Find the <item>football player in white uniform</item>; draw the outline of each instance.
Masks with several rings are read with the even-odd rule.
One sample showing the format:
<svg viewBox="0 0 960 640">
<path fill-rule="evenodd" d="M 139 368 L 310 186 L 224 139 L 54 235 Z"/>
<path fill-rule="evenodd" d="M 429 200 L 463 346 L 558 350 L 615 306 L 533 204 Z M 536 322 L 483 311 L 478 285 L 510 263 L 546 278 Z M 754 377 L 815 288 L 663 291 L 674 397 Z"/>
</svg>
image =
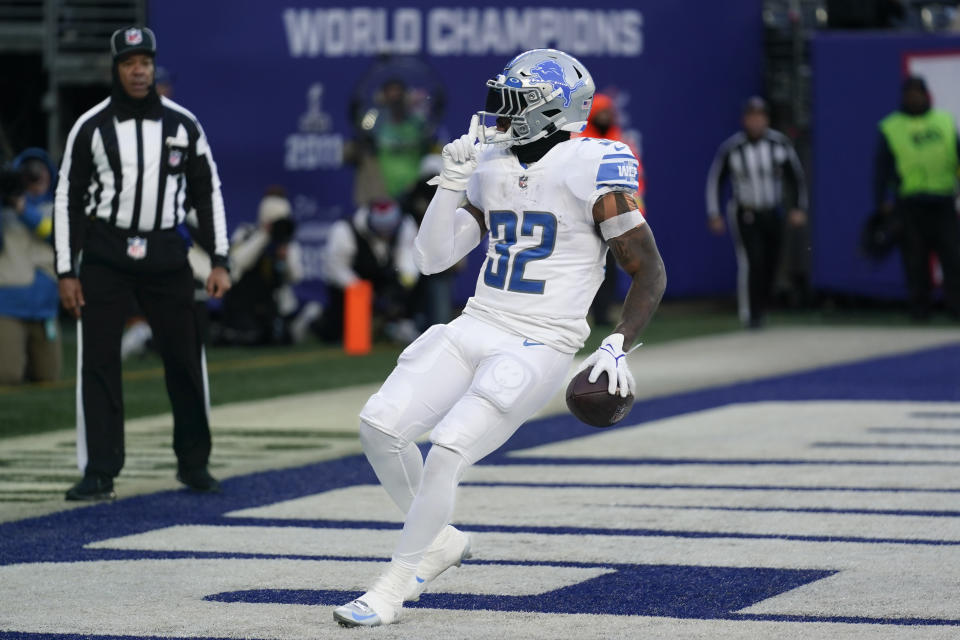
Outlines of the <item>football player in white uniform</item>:
<svg viewBox="0 0 960 640">
<path fill-rule="evenodd" d="M 516 56 L 488 86 L 487 107 L 472 118 L 470 132 L 444 146 L 437 192 L 427 210 L 414 247 L 419 269 L 426 274 L 441 272 L 459 261 L 489 233 L 487 257 L 463 314 L 448 324 L 433 326 L 403 352 L 395 369 L 360 412 L 360 435 L 365 453 L 386 491 L 407 517 L 389 567 L 367 593 L 334 611 L 335 620 L 345 626 L 374 626 L 397 622 L 404 600 L 415 600 L 436 576 L 470 555 L 470 536 L 450 525 L 457 486 L 465 469 L 498 448 L 563 386 L 572 360 L 588 335 L 587 312 L 602 279 L 607 248 L 632 279 L 618 326 L 583 366 L 592 366 L 590 381 L 607 372 L 610 393 L 632 394 L 635 384 L 623 357 L 658 307 L 666 282 L 664 267 L 652 234 L 632 196 L 637 188 L 637 160 L 626 145 L 608 140 L 569 137 L 585 127 L 595 89 L 591 76 L 579 61 L 557 50 L 537 49 Z M 414 440 L 429 431 L 432 447 L 424 461 Z"/>
</svg>

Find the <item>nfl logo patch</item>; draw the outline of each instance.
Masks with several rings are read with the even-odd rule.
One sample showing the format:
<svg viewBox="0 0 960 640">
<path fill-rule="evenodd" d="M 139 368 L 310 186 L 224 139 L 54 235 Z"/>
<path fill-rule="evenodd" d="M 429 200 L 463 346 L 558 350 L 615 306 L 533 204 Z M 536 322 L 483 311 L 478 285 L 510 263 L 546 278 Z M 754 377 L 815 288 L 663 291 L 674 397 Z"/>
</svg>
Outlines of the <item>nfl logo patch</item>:
<svg viewBox="0 0 960 640">
<path fill-rule="evenodd" d="M 140 29 L 132 28 L 125 31 L 125 43 L 128 45 L 136 45 L 141 44 L 143 40 L 142 32 Z"/>
<path fill-rule="evenodd" d="M 525 175 L 521 175 L 518 182 L 519 188 L 524 190 L 527 189 L 528 185 L 528 177 Z"/>
<path fill-rule="evenodd" d="M 169 166 L 172 168 L 179 166 L 183 156 L 183 152 L 177 149 L 170 150 L 168 161 Z"/>
<path fill-rule="evenodd" d="M 127 255 L 134 260 L 141 260 L 145 258 L 147 254 L 147 239 L 140 237 L 132 237 L 127 239 Z"/>
</svg>

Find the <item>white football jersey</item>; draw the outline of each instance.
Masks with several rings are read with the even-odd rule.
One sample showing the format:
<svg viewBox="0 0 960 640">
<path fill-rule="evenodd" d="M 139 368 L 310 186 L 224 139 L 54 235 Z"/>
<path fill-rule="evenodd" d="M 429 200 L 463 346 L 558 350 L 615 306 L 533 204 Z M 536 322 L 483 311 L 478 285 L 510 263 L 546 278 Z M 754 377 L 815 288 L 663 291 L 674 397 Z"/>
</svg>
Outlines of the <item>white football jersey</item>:
<svg viewBox="0 0 960 640">
<path fill-rule="evenodd" d="M 469 299 L 464 312 L 536 342 L 541 342 L 567 354 L 580 350 L 590 331 L 585 317 L 604 276 L 606 246 L 596 229 L 591 209 L 599 197 L 611 191 L 635 192 L 638 187 L 638 162 L 627 145 L 614 141 L 579 137 L 556 145 L 537 162 L 525 167 L 509 149 L 489 147 L 481 155 L 467 187 L 468 202 L 482 210 L 490 233 L 486 259 L 479 274 L 474 296 Z"/>
</svg>

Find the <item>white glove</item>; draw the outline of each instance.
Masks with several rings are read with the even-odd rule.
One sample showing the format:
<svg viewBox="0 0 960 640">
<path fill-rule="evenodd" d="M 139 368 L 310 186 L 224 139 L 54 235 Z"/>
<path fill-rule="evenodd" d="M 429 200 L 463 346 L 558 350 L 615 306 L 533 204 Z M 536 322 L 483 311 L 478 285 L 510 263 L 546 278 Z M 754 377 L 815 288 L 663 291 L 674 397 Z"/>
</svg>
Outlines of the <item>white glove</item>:
<svg viewBox="0 0 960 640">
<path fill-rule="evenodd" d="M 468 132 L 444 146 L 441 153 L 442 167 L 440 175 L 429 180 L 428 184 L 455 191 L 465 191 L 470 177 L 477 165 L 477 156 L 480 150 L 478 139 L 481 125 L 476 114 L 471 119 Z"/>
<path fill-rule="evenodd" d="M 580 369 L 584 370 L 591 366 L 593 367 L 588 377 L 590 383 L 596 382 L 602 372 L 606 372 L 608 377 L 608 393 L 614 395 L 618 392 L 623 398 L 635 393 L 635 381 L 628 367 L 623 349 L 624 336 L 618 332 L 604 339 L 598 349 L 585 360 Z"/>
</svg>

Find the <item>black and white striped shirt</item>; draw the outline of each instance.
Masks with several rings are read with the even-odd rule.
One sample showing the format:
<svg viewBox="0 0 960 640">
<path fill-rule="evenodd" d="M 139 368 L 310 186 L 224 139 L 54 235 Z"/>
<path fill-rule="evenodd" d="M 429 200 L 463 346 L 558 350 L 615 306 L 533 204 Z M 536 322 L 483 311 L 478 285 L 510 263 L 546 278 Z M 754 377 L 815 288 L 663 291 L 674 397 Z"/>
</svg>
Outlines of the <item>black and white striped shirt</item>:
<svg viewBox="0 0 960 640">
<path fill-rule="evenodd" d="M 213 266 L 226 266 L 228 247 L 225 214 L 220 181 L 207 139 L 199 123 L 192 113 L 167 98 L 162 98 L 156 109 L 142 117 L 133 117 L 118 109 L 109 97 L 82 115 L 72 128 L 67 139 L 55 200 L 54 227 L 57 275 L 62 277 L 75 275 L 76 255 L 81 248 L 85 219 L 94 217 L 123 230 L 145 232 L 172 229 L 184 221 L 187 207 L 196 208 L 199 225 L 199 242 L 211 256 Z"/>
<path fill-rule="evenodd" d="M 744 132 L 739 132 L 726 140 L 719 149 L 708 173 L 706 192 L 707 211 L 710 217 L 720 216 L 721 187 L 726 178 L 730 178 L 734 203 L 742 208 L 756 210 L 770 210 L 785 206 L 789 209 L 797 208 L 806 211 L 808 207 L 806 183 L 803 170 L 798 157 L 789 139 L 781 133 L 768 129 L 764 136 L 752 142 Z M 789 189 L 783 189 L 785 180 Z"/>
</svg>

